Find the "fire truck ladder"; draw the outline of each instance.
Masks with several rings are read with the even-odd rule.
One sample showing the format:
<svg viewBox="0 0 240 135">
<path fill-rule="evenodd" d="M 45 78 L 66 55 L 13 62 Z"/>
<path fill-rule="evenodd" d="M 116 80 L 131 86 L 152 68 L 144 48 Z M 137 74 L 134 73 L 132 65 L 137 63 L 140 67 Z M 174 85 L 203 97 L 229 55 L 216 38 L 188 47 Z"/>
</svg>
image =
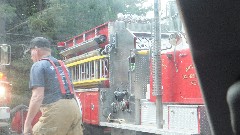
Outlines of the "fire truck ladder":
<svg viewBox="0 0 240 135">
<path fill-rule="evenodd" d="M 103 81 L 108 80 L 108 63 L 109 63 L 107 55 L 103 55 L 99 56 L 94 56 L 84 59 L 74 62 L 67 64 L 67 66 L 72 74 L 73 75 L 72 77 L 73 85 L 76 86 L 84 88 L 87 88 L 95 86 L 102 83 Z"/>
</svg>

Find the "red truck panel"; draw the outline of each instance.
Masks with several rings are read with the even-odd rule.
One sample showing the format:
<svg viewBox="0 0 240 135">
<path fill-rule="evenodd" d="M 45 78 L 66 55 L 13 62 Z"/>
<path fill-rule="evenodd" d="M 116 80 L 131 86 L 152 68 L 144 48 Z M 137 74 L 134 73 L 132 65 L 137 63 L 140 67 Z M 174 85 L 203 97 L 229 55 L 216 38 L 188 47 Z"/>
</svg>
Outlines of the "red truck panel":
<svg viewBox="0 0 240 135">
<path fill-rule="evenodd" d="M 90 105 L 91 111 L 91 123 L 97 125 L 99 124 L 99 103 L 98 105 L 99 101 L 99 97 L 98 99 L 99 93 L 97 92 L 92 92 L 88 94 L 91 96 L 91 101 Z"/>
<path fill-rule="evenodd" d="M 99 101 L 98 99 L 99 93 L 96 91 L 92 92 L 77 92 L 77 96 L 80 100 L 82 105 L 83 121 L 84 122 L 89 124 L 98 125 L 99 123 L 99 103 L 98 105 Z"/>
<path fill-rule="evenodd" d="M 88 101 L 85 101 L 85 97 L 86 99 L 87 100 L 88 96 L 87 98 L 86 96 L 86 92 L 77 92 L 76 95 L 80 101 L 82 106 L 82 118 L 84 122 L 89 123 L 90 123 L 90 113 L 86 113 L 91 111 L 87 110 L 85 109 L 90 109 L 86 107 L 86 104 Z"/>
<path fill-rule="evenodd" d="M 105 23 L 101 25 L 94 28 L 79 35 L 72 38 L 67 41 L 66 42 L 66 47 L 69 48 L 67 47 L 72 47 L 74 44 L 73 45 L 74 39 L 76 44 L 81 44 L 83 42 L 93 38 L 98 35 L 105 35 L 107 38 L 105 43 L 101 44 L 101 47 L 103 47 L 108 44 L 109 39 L 108 38 L 108 23 Z M 84 37 L 85 35 L 85 39 L 84 41 Z"/>
<path fill-rule="evenodd" d="M 83 117 L 83 121 L 87 123 L 91 124 L 91 95 L 90 95 L 87 93 L 85 93 L 84 97 L 84 101 L 85 101 L 83 109 L 82 109 L 84 113 Z"/>
<path fill-rule="evenodd" d="M 109 28 L 108 27 L 109 23 L 106 23 L 104 24 L 99 27 L 98 28 L 98 35 L 106 35 L 107 38 L 105 43 L 104 43 L 99 46 L 103 48 L 105 45 L 109 44 L 108 40 L 109 42 Z"/>
<path fill-rule="evenodd" d="M 73 38 L 67 41 L 66 42 L 66 47 L 72 47 L 73 45 Z"/>
<path fill-rule="evenodd" d="M 162 57 L 162 78 L 163 98 L 163 102 L 166 103 L 170 103 L 191 104 L 203 104 L 203 101 L 195 69 L 192 60 L 191 54 L 189 49 L 185 49 L 183 50 L 179 50 L 174 53 L 175 52 L 170 52 L 162 54 L 161 59 Z M 150 75 L 150 91 L 152 91 L 152 79 Z M 155 101 L 155 96 L 150 95 L 150 101 Z M 174 61 L 175 58 L 175 63 Z"/>
<path fill-rule="evenodd" d="M 22 131 L 24 124 L 27 114 L 27 111 L 22 110 L 22 113 L 21 111 L 17 111 L 13 117 L 11 123 L 11 130 L 17 132 L 15 133 L 21 134 L 22 132 Z M 34 118 L 32 122 L 32 126 L 34 126 L 38 121 L 42 114 L 40 111 L 39 111 Z"/>
<path fill-rule="evenodd" d="M 78 35 L 80 36 L 75 37 L 75 40 L 76 44 L 82 43 L 84 40 L 83 39 L 83 35 Z"/>
</svg>

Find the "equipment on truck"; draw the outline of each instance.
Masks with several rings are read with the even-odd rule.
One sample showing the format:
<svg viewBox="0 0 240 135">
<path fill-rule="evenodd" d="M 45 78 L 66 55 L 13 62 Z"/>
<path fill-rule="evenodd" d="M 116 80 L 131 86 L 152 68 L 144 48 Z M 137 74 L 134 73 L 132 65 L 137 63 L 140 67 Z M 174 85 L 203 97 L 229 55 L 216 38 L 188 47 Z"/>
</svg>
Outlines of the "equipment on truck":
<svg viewBox="0 0 240 135">
<path fill-rule="evenodd" d="M 152 133 L 153 134 L 210 134 L 210 130 L 204 105 L 199 86 L 197 77 L 192 60 L 189 46 L 183 33 L 180 21 L 176 14 L 176 6 L 174 1 L 168 1 L 166 8 L 166 18 L 161 18 L 162 22 L 161 25 L 162 31 L 160 35 L 161 50 L 156 54 L 154 53 L 154 46 L 158 46 L 155 35 L 159 31 L 153 31 L 154 26 L 150 19 L 131 22 L 124 17 L 124 21 L 120 20 L 105 23 L 64 42 L 58 44 L 62 49 L 61 54 L 72 75 L 73 82 L 77 95 L 82 107 L 83 121 L 86 130 L 95 135 L 102 134 L 107 127 L 111 127 L 111 135 L 124 134 L 128 135 Z M 159 101 L 155 97 L 161 95 L 161 107 L 157 106 Z M 159 58 L 159 65 L 155 62 Z M 158 88 L 156 89 L 156 83 L 158 83 Z"/>
</svg>

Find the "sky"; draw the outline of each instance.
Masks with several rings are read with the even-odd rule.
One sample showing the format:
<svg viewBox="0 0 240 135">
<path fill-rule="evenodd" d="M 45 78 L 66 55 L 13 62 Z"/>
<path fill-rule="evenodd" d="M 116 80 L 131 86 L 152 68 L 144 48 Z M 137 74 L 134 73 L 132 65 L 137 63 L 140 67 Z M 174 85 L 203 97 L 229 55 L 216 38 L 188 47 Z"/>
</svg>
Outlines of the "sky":
<svg viewBox="0 0 240 135">
<path fill-rule="evenodd" d="M 147 2 L 143 4 L 145 6 L 143 7 L 148 7 L 152 6 L 152 8 L 154 4 L 154 0 L 147 0 Z M 154 12 L 152 11 L 150 11 L 146 13 L 146 17 L 149 18 L 149 19 L 154 17 Z"/>
<path fill-rule="evenodd" d="M 147 0 L 147 2 L 143 5 L 147 7 L 149 6 L 153 6 L 154 2 L 154 0 Z"/>
<path fill-rule="evenodd" d="M 166 4 L 168 0 L 160 0 L 161 4 L 160 2 L 161 6 L 161 11 L 165 11 L 166 9 Z M 147 0 L 147 2 L 143 5 L 147 7 L 149 6 L 153 6 L 152 7 L 154 6 L 154 1 L 156 0 Z M 148 13 L 147 11 L 146 17 L 149 18 L 153 18 L 154 16 L 154 11 L 149 11 Z"/>
</svg>

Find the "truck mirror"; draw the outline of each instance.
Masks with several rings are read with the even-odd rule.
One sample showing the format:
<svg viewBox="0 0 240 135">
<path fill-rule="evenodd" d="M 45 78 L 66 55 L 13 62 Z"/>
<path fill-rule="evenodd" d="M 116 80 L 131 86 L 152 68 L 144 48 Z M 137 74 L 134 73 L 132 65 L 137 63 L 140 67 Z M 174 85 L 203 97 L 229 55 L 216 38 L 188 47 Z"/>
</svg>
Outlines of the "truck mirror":
<svg viewBox="0 0 240 135">
<path fill-rule="evenodd" d="M 0 65 L 10 65 L 11 57 L 11 46 L 6 44 L 0 44 Z"/>
<path fill-rule="evenodd" d="M 182 38 L 180 34 L 178 33 L 174 33 L 170 35 L 169 38 L 169 43 L 174 46 L 176 46 L 180 44 L 181 42 L 182 44 Z"/>
</svg>

